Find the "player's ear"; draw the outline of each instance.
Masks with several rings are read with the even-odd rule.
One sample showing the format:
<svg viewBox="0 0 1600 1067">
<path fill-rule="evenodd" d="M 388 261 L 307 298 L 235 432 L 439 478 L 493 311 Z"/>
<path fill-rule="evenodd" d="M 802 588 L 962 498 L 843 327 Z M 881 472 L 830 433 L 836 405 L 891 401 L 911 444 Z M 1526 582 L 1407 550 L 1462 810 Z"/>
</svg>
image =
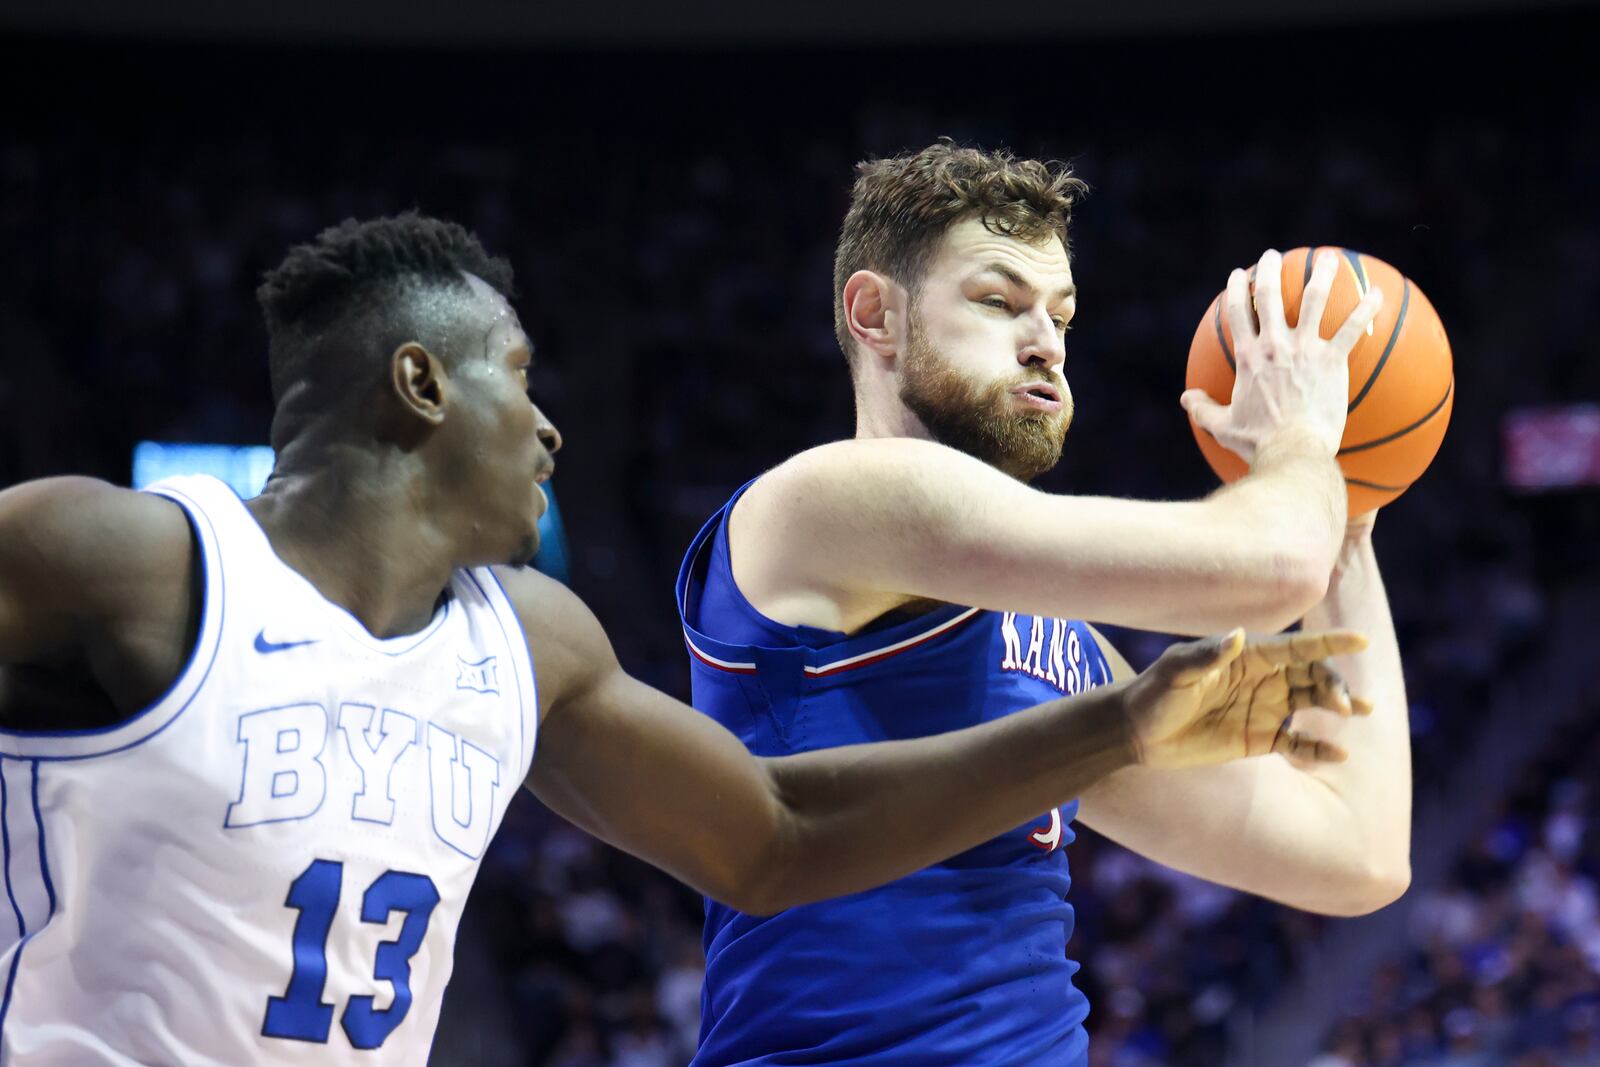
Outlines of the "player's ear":
<svg viewBox="0 0 1600 1067">
<path fill-rule="evenodd" d="M 887 276 L 868 270 L 859 270 L 850 276 L 843 287 L 842 298 L 845 322 L 852 338 L 865 351 L 887 360 L 892 360 L 904 343 L 907 295 L 904 289 Z"/>
<path fill-rule="evenodd" d="M 447 375 L 441 360 L 418 342 L 411 341 L 398 346 L 391 358 L 391 387 L 405 410 L 431 425 L 437 425 L 443 420 L 447 388 Z"/>
</svg>

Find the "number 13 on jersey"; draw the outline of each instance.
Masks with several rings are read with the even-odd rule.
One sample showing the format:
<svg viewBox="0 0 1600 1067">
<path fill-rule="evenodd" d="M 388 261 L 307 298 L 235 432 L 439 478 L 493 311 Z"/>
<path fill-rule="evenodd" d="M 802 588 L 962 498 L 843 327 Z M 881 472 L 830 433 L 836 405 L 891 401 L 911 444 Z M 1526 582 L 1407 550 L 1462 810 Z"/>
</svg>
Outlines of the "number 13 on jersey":
<svg viewBox="0 0 1600 1067">
<path fill-rule="evenodd" d="M 343 863 L 318 858 L 291 883 L 285 906 L 299 911 L 292 938 L 292 972 L 285 995 L 268 997 L 262 1032 L 267 1037 L 323 1043 L 328 1041 L 335 1005 L 321 1000 L 327 980 L 327 940 L 342 894 Z M 432 880 L 425 875 L 389 870 L 372 882 L 363 895 L 360 916 L 362 923 L 386 924 L 395 910 L 406 915 L 396 939 L 378 944 L 371 978 L 391 985 L 394 999 L 388 1008 L 376 1011 L 372 994 L 351 996 L 339 1021 L 354 1049 L 377 1049 L 403 1020 L 412 1003 L 410 960 L 420 947 L 439 894 Z"/>
</svg>

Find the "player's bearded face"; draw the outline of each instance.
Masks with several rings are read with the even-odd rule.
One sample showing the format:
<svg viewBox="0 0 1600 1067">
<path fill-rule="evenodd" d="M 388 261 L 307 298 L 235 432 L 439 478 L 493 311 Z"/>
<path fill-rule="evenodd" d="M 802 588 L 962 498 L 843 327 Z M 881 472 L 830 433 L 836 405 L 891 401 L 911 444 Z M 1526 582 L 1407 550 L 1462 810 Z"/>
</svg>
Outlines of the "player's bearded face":
<svg viewBox="0 0 1600 1067">
<path fill-rule="evenodd" d="M 986 383 L 969 378 L 941 353 L 922 328 L 914 309 L 909 316 L 908 342 L 901 355 L 902 365 L 900 397 L 938 442 L 978 458 L 1025 483 L 1053 468 L 1059 460 L 1073 412 L 1071 395 L 1063 390 L 1062 410 L 1056 414 L 1018 410 L 1011 391 L 1034 380 L 1062 384 L 1046 371 L 1016 367 L 1017 373 Z"/>
</svg>

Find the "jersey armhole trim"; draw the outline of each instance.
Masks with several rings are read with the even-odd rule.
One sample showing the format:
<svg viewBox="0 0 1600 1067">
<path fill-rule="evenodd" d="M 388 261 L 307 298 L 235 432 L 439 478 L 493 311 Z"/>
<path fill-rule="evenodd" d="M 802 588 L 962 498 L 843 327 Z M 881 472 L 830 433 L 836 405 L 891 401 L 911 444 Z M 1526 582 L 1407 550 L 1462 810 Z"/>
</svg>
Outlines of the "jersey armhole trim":
<svg viewBox="0 0 1600 1067">
<path fill-rule="evenodd" d="M 770 646 L 726 642 L 711 636 L 691 620 L 691 597 L 696 591 L 696 581 L 710 581 L 697 575 L 709 568 L 717 537 L 729 538 L 727 583 L 735 603 L 758 625 L 773 630 L 796 630 L 768 617 L 749 601 L 732 573 L 732 552 L 729 526 L 734 507 L 758 478 L 746 483 L 702 527 L 687 549 L 676 584 L 675 597 L 691 665 L 727 674 L 759 675 L 763 653 L 771 653 L 798 663 L 801 676 L 809 680 L 827 679 L 837 674 L 870 667 L 939 638 L 980 616 L 979 608 L 950 605 L 933 613 L 933 619 L 910 619 L 879 632 L 851 635 L 840 634 L 837 639 L 818 645 L 805 644 Z"/>
<path fill-rule="evenodd" d="M 980 608 L 970 607 L 924 631 L 885 646 L 817 665 L 805 665 L 804 670 L 808 677 L 817 678 L 870 666 L 933 640 L 975 618 L 980 612 Z"/>
<path fill-rule="evenodd" d="M 521 777 L 517 784 L 520 788 L 530 774 L 537 744 L 539 705 L 537 674 L 533 659 L 531 645 L 511 597 L 492 567 L 482 568 L 492 583 L 494 593 L 479 578 L 475 569 L 464 572 L 490 606 L 500 627 L 510 655 L 517 680 L 519 708 L 519 754 L 522 759 Z"/>
</svg>

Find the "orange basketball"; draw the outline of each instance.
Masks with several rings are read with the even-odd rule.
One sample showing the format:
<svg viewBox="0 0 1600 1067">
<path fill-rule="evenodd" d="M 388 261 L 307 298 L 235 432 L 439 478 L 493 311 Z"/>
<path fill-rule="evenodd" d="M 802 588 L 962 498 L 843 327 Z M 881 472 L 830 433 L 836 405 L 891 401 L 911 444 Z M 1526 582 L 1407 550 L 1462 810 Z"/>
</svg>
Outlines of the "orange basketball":
<svg viewBox="0 0 1600 1067">
<path fill-rule="evenodd" d="M 1350 384 L 1348 420 L 1338 457 L 1347 484 L 1350 516 L 1359 515 L 1395 500 L 1425 471 L 1440 447 L 1453 406 L 1453 364 L 1448 340 L 1438 314 L 1420 289 L 1388 263 L 1348 249 L 1336 249 L 1343 258 L 1320 324 L 1321 336 L 1330 338 L 1372 285 L 1384 291 L 1384 304 L 1349 356 Z M 1218 294 L 1198 326 L 1189 352 L 1186 387 L 1204 389 L 1215 401 L 1230 403 L 1235 377 L 1232 339 L 1223 304 L 1225 294 Z M 1297 324 L 1300 303 L 1318 249 L 1297 248 L 1283 254 L 1282 300 L 1289 325 Z M 1190 421 L 1207 463 L 1227 483 L 1246 474 L 1247 463 Z"/>
</svg>

